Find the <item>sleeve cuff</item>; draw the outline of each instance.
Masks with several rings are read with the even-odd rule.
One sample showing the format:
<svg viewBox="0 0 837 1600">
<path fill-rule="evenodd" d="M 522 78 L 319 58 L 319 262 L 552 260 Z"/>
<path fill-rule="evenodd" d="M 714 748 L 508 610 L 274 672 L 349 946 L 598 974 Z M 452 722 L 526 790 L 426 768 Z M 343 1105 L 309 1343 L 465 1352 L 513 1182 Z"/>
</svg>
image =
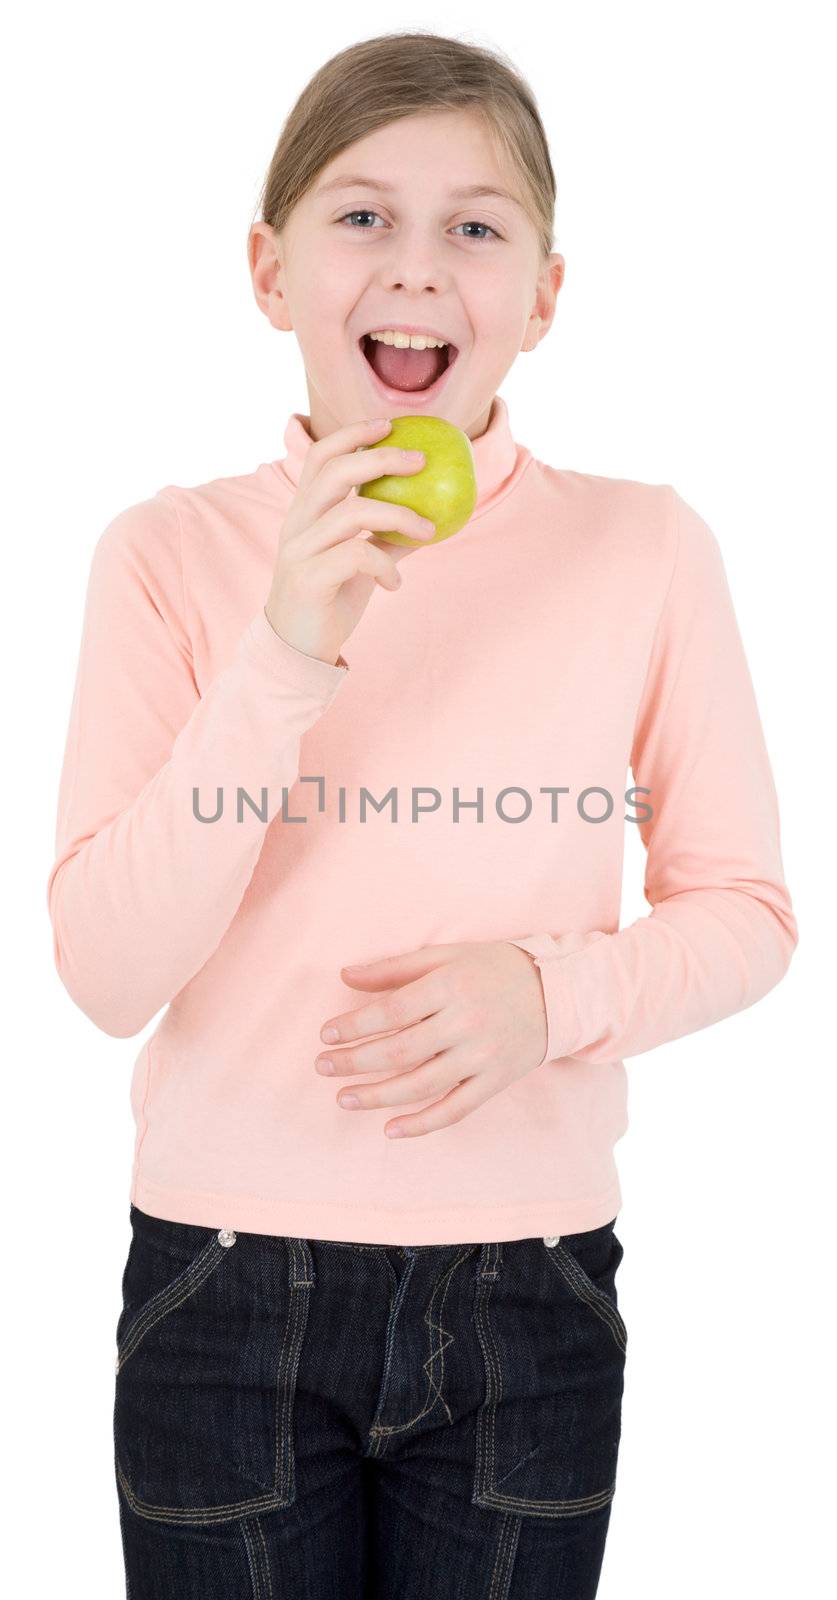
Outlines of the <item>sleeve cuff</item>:
<svg viewBox="0 0 837 1600">
<path fill-rule="evenodd" d="M 533 958 L 540 971 L 547 1021 L 547 1038 L 545 1051 L 539 1066 L 548 1061 L 564 1059 L 588 1043 L 595 1033 L 585 1022 L 584 986 L 578 981 L 583 973 L 574 957 L 583 955 L 590 945 L 609 936 L 603 932 L 595 930 L 585 933 L 572 931 L 556 937 L 543 933 L 506 941 L 528 952 Z"/>
<path fill-rule="evenodd" d="M 325 695 L 334 692 L 345 677 L 349 667 L 342 654 L 334 664 L 300 651 L 276 632 L 262 607 L 251 620 L 242 637 L 242 649 L 266 667 L 278 678 L 303 691 L 320 692 Z"/>
</svg>

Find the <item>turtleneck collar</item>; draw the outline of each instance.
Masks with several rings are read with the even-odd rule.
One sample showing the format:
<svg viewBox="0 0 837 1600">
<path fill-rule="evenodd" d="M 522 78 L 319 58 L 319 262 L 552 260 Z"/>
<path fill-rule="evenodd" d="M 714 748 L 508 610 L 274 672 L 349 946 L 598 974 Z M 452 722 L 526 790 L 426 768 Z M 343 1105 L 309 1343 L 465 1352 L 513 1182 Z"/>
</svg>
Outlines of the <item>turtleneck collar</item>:
<svg viewBox="0 0 837 1600">
<path fill-rule="evenodd" d="M 476 506 L 470 521 L 484 513 L 510 486 L 512 480 L 518 476 L 530 458 L 528 449 L 514 441 L 511 433 L 507 404 L 498 392 L 493 399 L 488 425 L 483 434 L 471 441 L 474 457 L 478 492 Z M 270 464 L 295 490 L 298 486 L 306 457 L 313 444 L 307 425 L 310 418 L 294 412 L 289 418 L 284 434 L 285 456 Z"/>
</svg>

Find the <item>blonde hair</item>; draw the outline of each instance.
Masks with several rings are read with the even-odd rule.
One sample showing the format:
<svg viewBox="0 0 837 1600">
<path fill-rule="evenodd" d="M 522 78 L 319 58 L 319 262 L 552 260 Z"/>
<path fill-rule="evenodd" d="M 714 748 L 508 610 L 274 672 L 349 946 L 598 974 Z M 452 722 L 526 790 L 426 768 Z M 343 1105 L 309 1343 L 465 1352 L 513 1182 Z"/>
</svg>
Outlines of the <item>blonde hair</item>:
<svg viewBox="0 0 837 1600">
<path fill-rule="evenodd" d="M 467 110 L 482 118 L 500 160 L 506 157 L 522 183 L 520 199 L 537 233 L 543 263 L 552 251 L 556 186 L 546 138 L 533 93 L 511 62 L 502 54 L 449 37 L 418 31 L 397 31 L 355 43 L 330 58 L 309 80 L 284 122 L 260 195 L 261 220 L 280 233 L 294 208 L 324 168 L 342 150 L 382 126 L 411 115 L 440 111 Z"/>
</svg>

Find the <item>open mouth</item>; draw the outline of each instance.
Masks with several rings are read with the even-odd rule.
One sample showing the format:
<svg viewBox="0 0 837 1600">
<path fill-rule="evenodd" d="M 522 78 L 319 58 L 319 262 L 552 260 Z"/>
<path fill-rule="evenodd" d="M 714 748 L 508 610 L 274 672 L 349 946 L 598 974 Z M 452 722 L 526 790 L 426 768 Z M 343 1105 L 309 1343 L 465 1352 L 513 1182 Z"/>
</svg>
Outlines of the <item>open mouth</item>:
<svg viewBox="0 0 837 1600">
<path fill-rule="evenodd" d="M 401 348 L 372 339 L 367 333 L 357 342 L 377 389 L 391 402 L 401 400 L 419 404 L 436 396 L 443 386 L 459 354 L 457 347 L 451 344 L 420 350 L 409 347 Z"/>
</svg>

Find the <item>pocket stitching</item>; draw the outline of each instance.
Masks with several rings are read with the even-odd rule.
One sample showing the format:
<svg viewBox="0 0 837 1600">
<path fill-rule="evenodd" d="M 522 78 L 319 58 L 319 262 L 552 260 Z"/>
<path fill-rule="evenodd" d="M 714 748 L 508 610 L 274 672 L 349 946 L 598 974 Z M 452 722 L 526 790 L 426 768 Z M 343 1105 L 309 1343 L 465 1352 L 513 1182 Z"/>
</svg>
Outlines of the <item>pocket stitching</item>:
<svg viewBox="0 0 837 1600">
<path fill-rule="evenodd" d="M 608 1298 L 589 1278 L 560 1240 L 555 1245 L 544 1247 L 550 1260 L 579 1299 L 588 1304 L 595 1314 L 608 1326 L 617 1345 L 624 1354 L 627 1348 L 627 1330 L 621 1314 Z"/>
<path fill-rule="evenodd" d="M 129 1506 L 139 1515 L 147 1519 L 175 1523 L 191 1523 L 207 1524 L 228 1520 L 247 1512 L 267 1511 L 284 1507 L 287 1503 L 276 1493 L 269 1493 L 240 1502 L 208 1507 L 171 1507 L 155 1505 L 141 1500 L 135 1494 L 117 1455 L 116 1462 L 119 1480 Z"/>
<path fill-rule="evenodd" d="M 208 1240 L 191 1262 L 166 1285 L 141 1306 L 123 1333 L 119 1342 L 116 1372 L 118 1373 L 152 1327 L 199 1288 L 230 1247 L 221 1246 L 216 1235 Z"/>
<path fill-rule="evenodd" d="M 598 1510 L 614 1498 L 615 1482 L 604 1489 L 573 1500 L 531 1500 L 501 1493 L 494 1487 L 496 1406 L 502 1395 L 502 1364 L 495 1346 L 488 1305 L 491 1289 L 499 1274 L 496 1270 L 479 1272 L 474 1308 L 478 1337 L 484 1359 L 488 1388 L 486 1402 L 481 1406 L 476 1419 L 476 1468 L 472 1503 L 546 1517 L 568 1516 Z M 518 1470 L 518 1462 L 511 1472 Z"/>
<path fill-rule="evenodd" d="M 302 1277 L 296 1276 L 296 1251 L 299 1240 L 290 1240 L 291 1259 L 290 1274 L 291 1298 L 277 1370 L 276 1393 L 276 1464 L 273 1490 L 241 1502 L 204 1506 L 166 1506 L 144 1501 L 136 1495 L 117 1452 L 115 1458 L 117 1476 L 127 1502 L 134 1512 L 148 1520 L 177 1524 L 210 1525 L 249 1514 L 255 1515 L 289 1506 L 295 1497 L 295 1483 L 292 1426 L 296 1376 L 304 1339 L 310 1299 L 297 1300 L 295 1290 L 312 1288 L 315 1280 L 305 1263 Z M 211 1253 L 214 1244 L 220 1255 L 228 1253 L 229 1247 L 220 1246 L 216 1235 L 177 1278 L 143 1307 L 131 1325 L 132 1329 L 157 1300 L 171 1291 Z M 281 1382 L 290 1333 L 288 1362 L 292 1380 L 287 1383 Z M 194 1288 L 198 1288 L 218 1262 L 212 1261 L 207 1271 Z M 131 1349 L 137 1349 L 138 1338 Z M 308 1259 L 307 1245 L 303 1245 Z"/>
</svg>

